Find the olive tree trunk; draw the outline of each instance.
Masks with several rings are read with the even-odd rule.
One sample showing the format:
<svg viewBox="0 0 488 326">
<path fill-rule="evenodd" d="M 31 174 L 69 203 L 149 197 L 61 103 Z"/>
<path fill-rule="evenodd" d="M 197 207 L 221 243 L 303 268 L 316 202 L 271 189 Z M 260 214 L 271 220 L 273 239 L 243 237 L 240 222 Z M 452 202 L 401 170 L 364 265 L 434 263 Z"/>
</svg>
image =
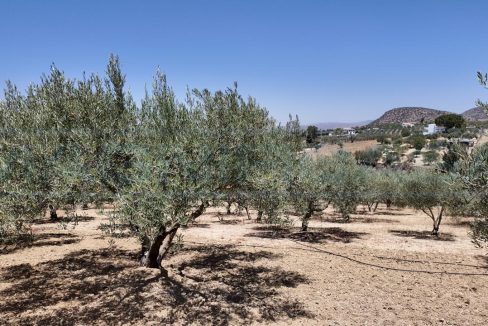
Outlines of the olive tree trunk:
<svg viewBox="0 0 488 326">
<path fill-rule="evenodd" d="M 50 204 L 49 206 L 50 218 L 52 220 L 57 220 L 58 218 L 57 212 L 55 207 L 54 206 Z"/>
<path fill-rule="evenodd" d="M 209 202 L 207 201 L 202 201 L 202 202 L 197 209 L 193 212 L 192 211 L 191 217 L 191 221 L 195 221 L 196 219 L 197 218 L 204 213 L 206 209 L 209 205 Z"/>
<path fill-rule="evenodd" d="M 180 223 L 176 223 L 168 229 L 164 226 L 161 227 L 158 233 L 152 241 L 148 250 L 144 254 L 141 260 L 141 265 L 150 268 L 158 268 L 162 269 L 161 262 L 167 254 L 171 246 L 173 240 L 180 226 Z"/>
<path fill-rule="evenodd" d="M 368 211 L 371 212 L 373 207 L 373 203 L 368 203 L 370 202 L 367 203 Z"/>
<path fill-rule="evenodd" d="M 312 201 L 310 201 L 308 205 L 307 210 L 305 214 L 302 219 L 301 231 L 305 232 L 308 228 L 308 224 L 310 219 L 313 214 L 314 210 L 314 206 Z"/>
<path fill-rule="evenodd" d="M 376 212 L 377 208 L 378 208 L 379 202 L 376 202 L 373 207 L 373 212 Z"/>
<path fill-rule="evenodd" d="M 261 222 L 262 221 L 263 211 L 259 210 L 258 212 L 256 221 L 259 222 Z"/>
<path fill-rule="evenodd" d="M 433 223 L 433 228 L 431 234 L 435 236 L 439 236 L 439 231 L 440 225 L 442 221 L 443 215 L 445 208 L 441 207 L 437 216 L 431 208 L 421 210 L 426 214 L 432 219 Z"/>
<path fill-rule="evenodd" d="M 432 235 L 437 236 L 435 237 L 439 236 L 439 228 L 443 217 L 444 207 L 442 207 L 437 217 L 433 219 L 433 226 Z"/>
<path fill-rule="evenodd" d="M 248 220 L 251 220 L 251 215 L 250 217 L 249 211 L 247 206 L 244 206 L 247 216 Z"/>
</svg>

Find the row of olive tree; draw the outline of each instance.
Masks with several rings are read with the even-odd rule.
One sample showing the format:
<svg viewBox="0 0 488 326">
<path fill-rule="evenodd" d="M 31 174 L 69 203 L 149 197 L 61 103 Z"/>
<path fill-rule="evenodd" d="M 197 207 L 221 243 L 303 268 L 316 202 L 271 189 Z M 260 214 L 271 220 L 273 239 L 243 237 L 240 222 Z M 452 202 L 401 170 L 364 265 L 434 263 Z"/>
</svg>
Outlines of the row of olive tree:
<svg viewBox="0 0 488 326">
<path fill-rule="evenodd" d="M 303 158 L 298 166 L 294 177 L 291 183 L 290 201 L 294 206 L 302 221 L 302 230 L 306 232 L 310 218 L 316 212 L 320 212 L 331 204 L 346 222 L 352 213 L 356 212 L 357 207 L 362 203 L 371 212 L 375 212 L 381 202 L 388 208 L 392 205 L 399 207 L 410 207 L 423 212 L 432 220 L 432 234 L 437 236 L 442 219 L 448 214 L 455 215 L 465 215 L 472 200 L 472 194 L 464 188 L 458 180 L 458 175 L 454 173 L 439 173 L 434 170 L 423 169 L 409 172 L 390 169 L 376 169 L 356 164 L 351 154 L 339 151 L 335 156 L 328 158 Z"/>
<path fill-rule="evenodd" d="M 324 209 L 331 203 L 346 221 L 361 203 L 374 211 L 379 204 L 409 206 L 422 210 L 433 219 L 433 234 L 437 234 L 444 214 L 465 204 L 457 195 L 463 191 L 452 191 L 458 183 L 452 181 L 452 175 L 427 172 L 408 173 L 380 170 L 358 165 L 353 156 L 341 151 L 331 158 L 312 158 L 300 154 L 303 142 L 297 118 L 291 119 L 285 126 L 278 125 L 253 98 L 243 99 L 235 87 L 213 93 L 207 90 L 188 92 L 185 102 L 178 102 L 163 73 L 158 72 L 140 107 L 136 106 L 130 94 L 124 91 L 125 78 L 121 71 L 117 57 L 112 56 L 107 67 L 107 75 L 104 79 L 93 74 L 78 81 L 66 78 L 62 72 L 55 68 L 37 84 L 32 84 L 24 95 L 8 82 L 4 100 L 0 102 L 0 238 L 28 231 L 29 224 L 47 211 L 56 219 L 56 208 L 71 211 L 81 204 L 112 202 L 115 206 L 116 224 L 128 229 L 141 240 L 143 257 L 142 262 L 147 267 L 160 267 L 179 228 L 198 218 L 209 205 L 237 204 L 249 213 L 249 208 L 256 209 L 258 221 L 273 223 L 280 221 L 291 204 L 302 217 L 302 230 L 306 230 L 313 214 Z"/>
<path fill-rule="evenodd" d="M 50 210 L 52 218 L 57 218 L 56 209 L 74 211 L 77 205 L 108 202 L 115 204 L 115 218 L 117 223 L 129 228 L 140 239 L 143 249 L 143 264 L 149 267 L 159 267 L 178 229 L 201 215 L 209 204 L 233 203 L 257 209 L 259 218 L 270 223 L 281 217 L 288 188 L 287 180 L 288 171 L 293 171 L 302 145 L 301 134 L 298 121 L 291 119 L 284 127 L 277 124 L 253 98 L 245 99 L 237 92 L 236 87 L 212 93 L 207 90 L 189 92 L 184 103 L 177 101 L 163 74 L 158 72 L 140 107 L 136 106 L 129 93 L 124 92 L 125 78 L 120 69 L 118 58 L 112 56 L 107 67 L 107 77 L 103 79 L 95 75 L 77 81 L 66 78 L 61 71 L 53 67 L 50 74 L 43 77 L 39 84 L 32 84 L 24 95 L 8 82 L 4 100 L 0 104 L 0 235 L 3 239 L 26 231 L 32 221 Z"/>
</svg>

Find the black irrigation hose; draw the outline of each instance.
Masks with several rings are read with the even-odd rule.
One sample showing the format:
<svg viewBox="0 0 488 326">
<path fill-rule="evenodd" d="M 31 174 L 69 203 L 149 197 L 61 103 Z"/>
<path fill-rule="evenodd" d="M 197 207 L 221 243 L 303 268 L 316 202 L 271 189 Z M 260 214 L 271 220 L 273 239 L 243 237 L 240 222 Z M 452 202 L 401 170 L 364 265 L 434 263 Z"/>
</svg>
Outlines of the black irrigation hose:
<svg viewBox="0 0 488 326">
<path fill-rule="evenodd" d="M 293 247 L 289 247 L 286 249 L 293 249 L 311 252 L 319 252 L 323 253 L 348 260 L 358 264 L 370 267 L 393 271 L 406 272 L 413 273 L 436 274 L 452 275 L 467 276 L 488 276 L 488 273 L 472 273 L 454 272 L 440 271 L 418 270 L 397 268 L 384 266 L 366 262 L 355 259 L 348 256 L 332 252 L 299 242 L 294 240 L 289 240 L 303 246 L 311 249 Z M 267 246 L 257 245 L 248 245 L 232 244 L 232 246 L 243 247 L 265 248 L 270 249 L 278 249 L 280 248 Z M 202 245 L 209 245 L 209 243 L 204 243 L 189 241 L 184 242 L 193 244 Z M 487 268 L 482 266 L 475 266 L 478 268 Z"/>
<path fill-rule="evenodd" d="M 456 275 L 469 276 L 488 276 L 488 273 L 471 273 L 455 272 L 439 271 L 417 270 L 397 268 L 384 266 L 371 263 L 365 262 L 343 255 L 331 252 L 312 246 L 297 242 L 293 240 L 292 241 L 300 245 L 314 249 L 313 251 L 326 253 L 326 254 L 342 258 L 363 265 L 387 270 L 405 272 L 419 273 L 434 274 Z"/>
<path fill-rule="evenodd" d="M 413 260 L 400 258 L 390 257 L 381 256 L 373 255 L 372 257 L 385 260 L 391 260 L 408 262 L 417 263 L 424 263 L 422 264 L 429 263 L 444 265 L 453 265 L 466 267 L 478 269 L 488 269 L 488 264 L 487 266 L 483 266 L 466 264 L 458 263 L 460 264 L 454 263 L 445 262 L 433 261 Z"/>
</svg>

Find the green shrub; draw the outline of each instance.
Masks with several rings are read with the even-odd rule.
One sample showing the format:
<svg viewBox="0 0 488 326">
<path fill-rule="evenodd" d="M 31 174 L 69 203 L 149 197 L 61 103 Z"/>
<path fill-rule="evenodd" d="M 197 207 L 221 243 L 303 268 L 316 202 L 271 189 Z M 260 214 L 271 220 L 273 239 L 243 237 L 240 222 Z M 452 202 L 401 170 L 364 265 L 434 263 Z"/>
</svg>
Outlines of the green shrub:
<svg viewBox="0 0 488 326">
<path fill-rule="evenodd" d="M 408 139 L 408 143 L 412 146 L 417 150 L 421 150 L 425 145 L 426 144 L 426 140 L 424 136 L 419 134 L 415 134 L 417 135 L 413 135 Z"/>
<path fill-rule="evenodd" d="M 461 129 L 465 128 L 466 124 L 465 120 L 464 119 L 461 115 L 455 114 L 447 114 L 439 116 L 435 120 L 435 124 L 441 126 L 445 127 L 447 129 L 456 128 Z"/>
<path fill-rule="evenodd" d="M 435 162 L 439 159 L 440 154 L 436 151 L 435 150 L 431 150 L 423 153 L 423 159 L 424 163 L 429 164 L 431 164 Z"/>
</svg>

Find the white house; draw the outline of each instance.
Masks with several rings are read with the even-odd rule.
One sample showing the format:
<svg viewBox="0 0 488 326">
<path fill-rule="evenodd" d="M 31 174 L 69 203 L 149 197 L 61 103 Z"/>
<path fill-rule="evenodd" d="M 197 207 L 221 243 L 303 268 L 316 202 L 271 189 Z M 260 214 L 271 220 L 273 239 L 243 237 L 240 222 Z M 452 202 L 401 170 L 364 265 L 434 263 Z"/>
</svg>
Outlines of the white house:
<svg viewBox="0 0 488 326">
<path fill-rule="evenodd" d="M 442 132 L 446 129 L 445 128 L 441 126 L 437 126 L 434 122 L 434 124 L 428 124 L 428 125 L 424 130 L 423 134 L 426 135 L 431 135 L 437 133 Z"/>
<path fill-rule="evenodd" d="M 356 130 L 353 128 L 343 128 L 343 131 L 348 135 L 354 135 L 356 134 Z"/>
</svg>

